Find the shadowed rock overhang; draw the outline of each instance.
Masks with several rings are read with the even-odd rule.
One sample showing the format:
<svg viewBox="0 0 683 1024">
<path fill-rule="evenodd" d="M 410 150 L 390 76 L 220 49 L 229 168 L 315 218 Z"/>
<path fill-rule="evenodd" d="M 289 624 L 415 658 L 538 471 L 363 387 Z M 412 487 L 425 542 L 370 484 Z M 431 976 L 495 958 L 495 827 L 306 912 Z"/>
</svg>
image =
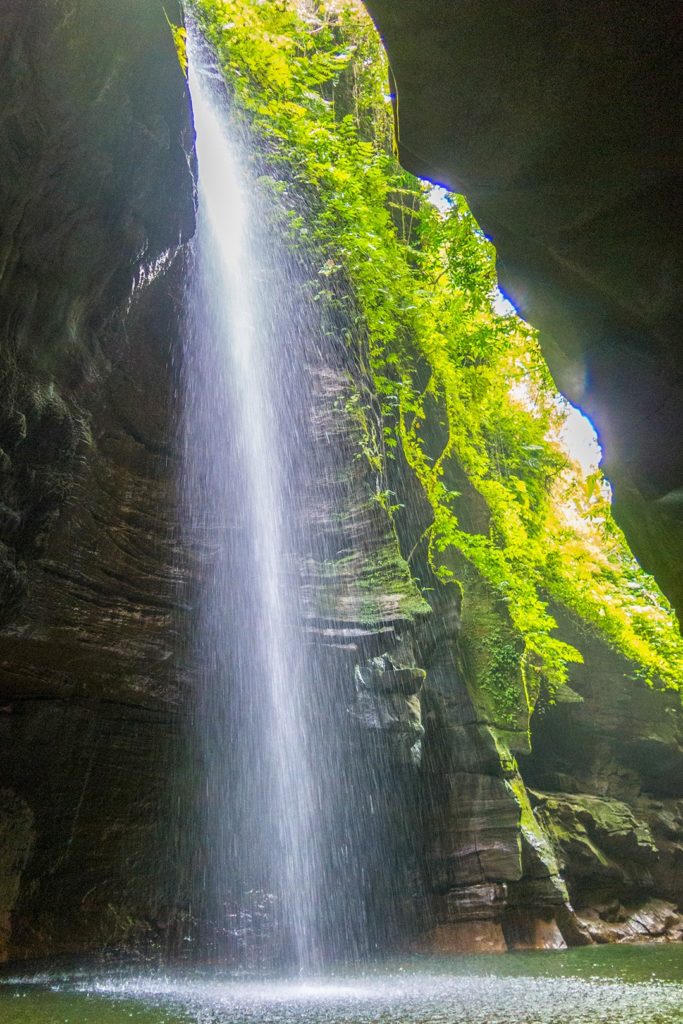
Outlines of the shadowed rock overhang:
<svg viewBox="0 0 683 1024">
<path fill-rule="evenodd" d="M 387 46 L 396 84 L 400 155 L 405 167 L 465 194 L 481 224 L 497 245 L 502 289 L 540 332 L 544 352 L 561 389 L 593 419 L 603 444 L 605 469 L 614 487 L 615 512 L 636 554 L 680 611 L 683 604 L 683 380 L 680 351 L 681 186 L 680 4 L 665 0 L 646 5 L 626 0 L 583 0 L 579 2 L 512 0 L 493 6 L 483 0 L 446 3 L 441 0 L 368 0 L 367 5 Z"/>
</svg>

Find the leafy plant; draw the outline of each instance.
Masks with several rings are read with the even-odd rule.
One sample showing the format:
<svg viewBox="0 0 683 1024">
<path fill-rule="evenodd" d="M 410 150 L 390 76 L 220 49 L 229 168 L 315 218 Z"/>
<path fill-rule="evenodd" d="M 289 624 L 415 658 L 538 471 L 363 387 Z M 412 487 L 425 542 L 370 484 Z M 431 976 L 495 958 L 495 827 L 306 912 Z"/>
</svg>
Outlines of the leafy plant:
<svg viewBox="0 0 683 1024">
<path fill-rule="evenodd" d="M 187 75 L 188 66 L 187 45 L 187 33 L 185 27 L 174 24 L 169 18 L 164 9 L 164 15 L 171 31 L 176 52 L 181 69 L 184 75 Z"/>
<path fill-rule="evenodd" d="M 395 157 L 386 59 L 375 29 L 361 4 L 349 0 L 194 0 L 190 7 L 213 48 L 231 90 L 235 109 L 255 141 L 258 187 L 268 191 L 291 246 L 301 248 L 313 270 L 315 298 L 328 308 L 343 310 L 348 344 L 365 351 L 383 419 L 383 444 L 368 422 L 362 451 L 377 472 L 399 449 L 429 501 L 433 516 L 424 537 L 432 572 L 445 584 L 455 579 L 449 552 L 457 551 L 468 560 L 507 609 L 521 643 L 522 674 L 537 681 L 526 690 L 536 695 L 541 676 L 551 691 L 566 680 L 569 663 L 583 660 L 580 652 L 557 637 L 549 600 L 563 604 L 629 658 L 646 680 L 677 687 L 683 674 L 683 643 L 666 600 L 636 563 L 611 516 L 606 488 L 599 473 L 585 477 L 556 441 L 564 412 L 532 329 L 517 317 L 496 313 L 495 253 L 461 196 L 447 196 L 445 213 L 430 202 L 430 186 L 402 170 Z M 463 472 L 488 509 L 490 526 L 483 533 L 464 529 L 457 478 Z M 360 402 L 351 411 L 355 417 L 367 415 Z M 392 512 L 388 491 L 383 504 Z"/>
</svg>

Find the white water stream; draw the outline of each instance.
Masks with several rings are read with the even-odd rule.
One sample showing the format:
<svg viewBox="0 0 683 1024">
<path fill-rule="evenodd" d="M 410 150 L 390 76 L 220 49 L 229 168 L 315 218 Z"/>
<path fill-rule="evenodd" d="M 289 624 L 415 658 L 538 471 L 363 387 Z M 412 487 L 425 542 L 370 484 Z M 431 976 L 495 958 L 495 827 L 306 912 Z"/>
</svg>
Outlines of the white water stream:
<svg viewBox="0 0 683 1024">
<path fill-rule="evenodd" d="M 210 64 L 204 66 L 203 46 L 192 29 L 189 34 L 189 81 L 194 116 L 198 170 L 198 216 L 191 285 L 187 298 L 187 342 L 184 356 L 185 442 L 184 491 L 188 538 L 201 552 L 201 582 L 194 657 L 198 670 L 197 730 L 203 749 L 206 784 L 206 887 L 214 887 L 215 914 L 228 913 L 228 888 L 240 862 L 247 889 L 257 904 L 261 887 L 279 890 L 279 914 L 285 921 L 294 960 L 302 967 L 315 967 L 319 955 L 316 925 L 320 871 L 315 815 L 316 795 L 304 709 L 310 669 L 295 627 L 299 616 L 295 589 L 288 578 L 298 517 L 292 455 L 297 446 L 296 421 L 287 407 L 306 401 L 291 365 L 297 360 L 279 326 L 288 297 L 273 285 L 272 265 L 276 257 L 260 240 L 238 128 L 231 122 L 223 88 Z"/>
</svg>

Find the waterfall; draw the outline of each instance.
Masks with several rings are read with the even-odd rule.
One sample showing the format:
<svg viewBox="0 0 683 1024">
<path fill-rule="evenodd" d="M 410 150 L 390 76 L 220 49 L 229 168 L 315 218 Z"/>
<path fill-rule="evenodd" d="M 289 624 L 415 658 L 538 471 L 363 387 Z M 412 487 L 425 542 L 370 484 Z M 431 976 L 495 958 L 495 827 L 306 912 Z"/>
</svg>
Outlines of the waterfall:
<svg viewBox="0 0 683 1024">
<path fill-rule="evenodd" d="M 230 908 L 227 886 L 241 872 L 243 886 L 257 905 L 262 890 L 277 887 L 294 959 L 302 967 L 316 966 L 319 953 L 315 922 L 319 905 L 320 859 L 314 812 L 317 798 L 304 705 L 312 679 L 298 629 L 297 587 L 292 583 L 294 536 L 299 527 L 294 460 L 298 442 L 296 411 L 306 403 L 303 378 L 295 372 L 297 336 L 284 325 L 287 297 L 274 272 L 275 257 L 261 237 L 238 127 L 231 121 L 223 87 L 212 70 L 196 32 L 189 31 L 189 82 L 194 116 L 198 170 L 198 214 L 186 315 L 186 349 L 184 355 L 184 491 L 188 540 L 198 549 L 202 577 L 193 654 L 198 676 L 196 722 L 204 759 L 207 839 L 204 853 L 206 886 L 213 890 L 214 914 L 223 914 L 239 932 L 239 917 L 260 909 Z"/>
<path fill-rule="evenodd" d="M 194 686 L 195 773 L 201 798 L 196 821 L 194 914 L 207 924 L 217 946 L 258 959 L 261 938 L 279 935 L 280 956 L 301 969 L 315 969 L 329 959 L 353 958 L 393 941 L 415 886 L 411 794 L 414 783 L 412 698 L 391 690 L 400 676 L 381 660 L 388 643 L 410 655 L 410 641 L 390 623 L 366 625 L 359 617 L 369 592 L 353 576 L 337 577 L 338 566 L 363 564 L 394 541 L 359 457 L 353 417 L 342 409 L 360 385 L 351 379 L 362 371 L 342 340 L 352 329 L 338 306 L 326 309 L 314 300 L 317 274 L 301 252 L 288 252 L 276 207 L 258 182 L 264 166 L 226 97 L 226 89 L 200 36 L 189 26 L 189 81 L 195 122 L 198 171 L 198 215 L 186 299 L 183 365 L 183 498 L 186 548 L 195 560 L 197 585 L 190 663 Z M 378 671 L 380 694 L 369 692 Z"/>
</svg>

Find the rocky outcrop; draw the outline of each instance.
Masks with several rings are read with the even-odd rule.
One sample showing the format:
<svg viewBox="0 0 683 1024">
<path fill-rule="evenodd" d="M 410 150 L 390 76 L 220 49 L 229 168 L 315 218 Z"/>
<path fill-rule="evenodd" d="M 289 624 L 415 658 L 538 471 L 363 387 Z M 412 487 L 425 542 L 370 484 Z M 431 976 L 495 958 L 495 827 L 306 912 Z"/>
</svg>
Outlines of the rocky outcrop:
<svg viewBox="0 0 683 1024">
<path fill-rule="evenodd" d="M 628 663 L 595 637 L 586 646 L 586 662 L 573 670 L 571 697 L 538 710 L 532 720 L 532 750 L 521 761 L 522 774 L 529 785 L 532 806 L 551 843 L 584 934 L 596 941 L 641 941 L 650 936 L 679 938 L 683 896 L 683 857 L 680 758 L 683 752 L 679 695 L 651 689 L 634 675 Z M 565 617 L 562 625 L 570 639 L 576 639 L 575 626 Z M 650 928 L 638 920 L 641 912 L 650 921 Z M 664 900 L 666 913 L 657 901 Z"/>
<path fill-rule="evenodd" d="M 332 805 L 323 811 L 323 829 L 336 838 L 324 887 L 327 912 L 337 931 L 349 935 L 356 920 L 359 932 L 350 938 L 359 951 L 390 947 L 400 937 L 414 934 L 423 915 L 419 773 L 424 749 L 423 696 L 425 676 L 421 661 L 420 639 L 431 611 L 402 555 L 386 503 L 387 483 L 379 461 L 362 454 L 377 447 L 382 428 L 363 358 L 343 346 L 307 346 L 310 403 L 303 427 L 306 491 L 302 496 L 301 513 L 308 524 L 299 558 L 298 582 L 303 594 L 303 642 L 307 643 L 312 674 L 334 706 L 326 706 L 324 694 L 318 712 L 334 734 L 323 736 L 315 772 Z M 350 325 L 337 321 L 339 336 L 348 335 Z M 339 949 L 339 933 L 329 937 L 332 948 Z"/>
<path fill-rule="evenodd" d="M 412 569 L 424 585 L 433 612 L 419 646 L 419 663 L 428 672 L 420 695 L 425 733 L 422 746 L 423 857 L 430 916 L 420 947 L 444 951 L 517 948 L 552 948 L 598 941 L 589 919 L 617 901 L 623 923 L 642 911 L 649 920 L 652 899 L 667 902 L 666 928 L 654 921 L 651 933 L 637 925 L 605 933 L 599 941 L 643 941 L 648 934 L 676 938 L 682 898 L 680 808 L 681 711 L 679 694 L 649 688 L 630 663 L 560 608 L 553 608 L 561 636 L 584 652 L 585 664 L 572 667 L 570 682 L 550 701 L 532 672 L 522 670 L 521 648 L 505 606 L 466 563 L 454 559 L 448 564 L 460 586 L 439 584 L 422 554 L 421 540 L 430 515 L 405 470 L 398 466 L 392 486 L 407 506 L 396 515 L 402 549 L 413 553 Z M 459 520 L 474 533 L 488 530 L 484 504 L 453 461 L 444 468 L 448 485 L 459 492 Z"/>
<path fill-rule="evenodd" d="M 531 806 L 512 749 L 528 749 L 528 719 L 521 723 L 518 664 L 507 665 L 508 683 L 517 696 L 514 704 L 515 722 L 511 723 L 508 710 L 495 705 L 487 681 L 492 662 L 491 653 L 476 635 L 483 627 L 488 640 L 500 639 L 506 629 L 505 617 L 490 604 L 485 614 L 472 620 L 468 603 L 482 609 L 482 586 L 473 582 L 464 590 L 462 619 L 453 621 L 435 640 L 424 661 L 427 671 L 423 700 L 425 727 L 423 771 L 423 794 L 427 811 L 424 827 L 425 869 L 432 910 L 432 932 L 424 941 L 428 949 L 456 952 L 497 950 L 528 945 L 555 948 L 564 943 L 555 919 L 569 899 L 554 851 Z"/>
<path fill-rule="evenodd" d="M 652 939 L 675 941 L 683 939 L 683 916 L 679 910 L 680 893 L 675 886 L 665 888 L 675 902 L 659 899 L 650 895 L 657 888 L 653 872 L 660 861 L 660 851 L 648 823 L 637 819 L 631 807 L 621 801 L 584 794 L 543 794 L 531 792 L 536 812 L 555 850 L 560 868 L 571 892 L 576 910 L 574 923 L 586 938 L 598 943 L 648 941 Z"/>
<path fill-rule="evenodd" d="M 577 920 L 594 943 L 631 943 L 661 941 L 683 941 L 683 917 L 675 905 L 669 902 L 657 899 L 649 899 L 636 906 L 624 906 L 615 900 L 577 914 Z"/>
<path fill-rule="evenodd" d="M 349 710 L 349 714 L 362 728 L 389 733 L 393 737 L 398 758 L 410 764 L 419 765 L 422 757 L 422 738 L 424 734 L 420 696 L 420 692 L 425 675 L 425 671 L 416 667 L 396 666 L 390 655 L 384 654 L 356 667 L 354 674 L 356 689 L 355 699 Z"/>
<path fill-rule="evenodd" d="M 483 228 L 496 244 L 501 285 L 529 321 L 541 331 L 540 342 L 560 388 L 596 423 L 604 450 L 606 472 L 614 487 L 615 512 L 636 554 L 680 611 L 683 606 L 683 530 L 681 514 L 683 399 L 680 369 L 678 292 L 683 238 L 676 199 L 680 191 L 681 140 L 676 23 L 680 12 L 675 0 L 657 2 L 644 21 L 639 6 L 613 0 L 569 5 L 558 0 L 541 5 L 509 1 L 492 9 L 483 1 L 445 5 L 435 0 L 366 0 L 386 44 L 396 85 L 399 150 L 405 167 L 464 193 Z"/>
<path fill-rule="evenodd" d="M 628 663 L 595 638 L 586 648 L 586 664 L 575 669 L 572 683 L 554 704 L 541 702 L 528 724 L 528 735 L 513 732 L 486 692 L 486 661 L 467 659 L 468 635 L 462 627 L 444 643 L 440 640 L 425 661 L 427 676 L 423 692 L 424 748 L 425 866 L 432 907 L 432 929 L 424 939 L 426 948 L 455 952 L 512 948 L 552 948 L 576 944 L 680 939 L 683 904 L 683 840 L 680 790 L 681 718 L 678 696 L 650 689 L 630 673 Z M 564 622 L 567 638 L 576 641 L 568 621 Z M 500 635 L 498 630 L 488 629 L 487 637 Z"/>
</svg>

